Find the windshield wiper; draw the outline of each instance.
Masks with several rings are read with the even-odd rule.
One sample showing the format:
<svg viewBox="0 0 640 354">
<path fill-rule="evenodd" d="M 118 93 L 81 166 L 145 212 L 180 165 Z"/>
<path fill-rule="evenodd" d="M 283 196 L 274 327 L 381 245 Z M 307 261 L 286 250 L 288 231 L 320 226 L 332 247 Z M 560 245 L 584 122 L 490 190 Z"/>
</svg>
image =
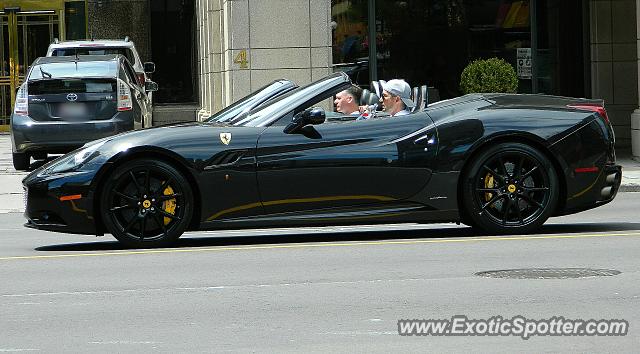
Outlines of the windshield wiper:
<svg viewBox="0 0 640 354">
<path fill-rule="evenodd" d="M 46 77 L 45 76 L 49 78 L 52 78 L 52 74 L 43 70 L 41 66 L 39 66 L 39 69 L 41 73 L 42 77 Z"/>
</svg>

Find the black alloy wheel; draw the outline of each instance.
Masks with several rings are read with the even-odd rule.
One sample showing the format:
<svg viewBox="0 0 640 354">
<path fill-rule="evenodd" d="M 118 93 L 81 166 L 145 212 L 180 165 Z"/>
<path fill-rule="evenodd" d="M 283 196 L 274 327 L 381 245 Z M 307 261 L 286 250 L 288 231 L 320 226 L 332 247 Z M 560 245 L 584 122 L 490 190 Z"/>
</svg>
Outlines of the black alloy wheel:
<svg viewBox="0 0 640 354">
<path fill-rule="evenodd" d="M 167 246 L 179 238 L 189 225 L 193 209 L 193 198 L 191 189 L 188 182 L 180 172 L 170 165 L 161 161 L 142 159 L 128 162 L 116 169 L 102 190 L 101 209 L 102 218 L 107 229 L 115 238 L 128 247 L 156 247 Z"/>
<path fill-rule="evenodd" d="M 518 143 L 502 143 L 485 150 L 479 154 L 465 175 L 463 182 L 463 208 L 473 225 L 483 231 L 492 234 L 504 234 L 509 233 L 520 234 L 533 232 L 541 226 L 553 212 L 557 203 L 559 183 L 553 166 L 545 155 L 529 145 Z"/>
</svg>

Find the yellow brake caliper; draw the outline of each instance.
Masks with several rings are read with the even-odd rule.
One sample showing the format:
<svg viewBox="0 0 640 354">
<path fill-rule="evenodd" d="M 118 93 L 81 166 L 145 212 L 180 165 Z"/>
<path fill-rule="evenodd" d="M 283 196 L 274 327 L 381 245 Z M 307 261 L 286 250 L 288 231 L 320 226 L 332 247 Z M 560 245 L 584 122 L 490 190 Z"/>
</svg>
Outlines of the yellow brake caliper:
<svg viewBox="0 0 640 354">
<path fill-rule="evenodd" d="M 175 197 L 174 199 L 167 200 L 163 202 L 162 206 L 162 210 L 172 215 L 175 215 L 176 201 Z M 163 192 L 164 195 L 171 195 L 175 193 L 171 187 L 172 186 L 167 186 L 165 190 Z M 171 222 L 171 218 L 165 216 L 164 219 L 164 224 L 167 225 Z"/>
<path fill-rule="evenodd" d="M 494 177 L 489 173 L 487 173 L 484 179 L 484 182 L 485 188 L 494 188 L 495 184 L 494 183 Z M 490 201 L 493 195 L 492 193 L 486 192 L 485 193 L 485 199 L 487 202 Z"/>
</svg>

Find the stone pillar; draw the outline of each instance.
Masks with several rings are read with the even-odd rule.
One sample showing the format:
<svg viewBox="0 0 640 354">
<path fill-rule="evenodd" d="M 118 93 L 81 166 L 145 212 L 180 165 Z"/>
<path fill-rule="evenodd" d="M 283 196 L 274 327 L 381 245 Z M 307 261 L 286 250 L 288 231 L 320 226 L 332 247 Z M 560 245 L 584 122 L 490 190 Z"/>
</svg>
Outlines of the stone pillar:
<svg viewBox="0 0 640 354">
<path fill-rule="evenodd" d="M 640 161 L 640 108 L 637 108 L 631 115 L 631 136 L 632 154 L 634 159 Z M 637 29 L 636 33 L 637 45 L 640 49 L 640 0 L 636 0 L 636 17 Z M 638 55 L 638 70 L 640 73 L 640 55 Z M 640 94 L 640 80 L 638 80 L 638 91 Z"/>
<path fill-rule="evenodd" d="M 629 148 L 631 144 L 631 126 L 630 117 L 638 106 L 638 75 L 637 26 L 636 12 L 638 0 L 590 0 L 591 60 L 591 77 L 592 97 L 604 99 L 608 115 L 616 135 L 616 148 Z"/>
<path fill-rule="evenodd" d="M 214 113 L 276 79 L 285 78 L 302 85 L 326 76 L 331 72 L 331 11 L 330 0 L 198 0 L 198 7 L 208 6 L 206 11 L 198 10 L 200 42 L 206 49 L 200 51 L 201 102 L 203 106 L 199 113 L 199 119 L 204 119 L 206 115 Z"/>
</svg>

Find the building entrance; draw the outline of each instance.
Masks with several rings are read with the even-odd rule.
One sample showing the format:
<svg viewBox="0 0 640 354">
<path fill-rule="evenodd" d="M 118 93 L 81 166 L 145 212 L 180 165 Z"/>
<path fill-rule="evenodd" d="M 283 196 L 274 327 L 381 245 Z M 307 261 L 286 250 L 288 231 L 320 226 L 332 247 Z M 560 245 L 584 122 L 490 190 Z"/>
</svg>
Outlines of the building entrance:
<svg viewBox="0 0 640 354">
<path fill-rule="evenodd" d="M 64 16 L 64 1 L 40 1 L 36 2 L 26 1 L 13 1 L 17 3 L 23 3 L 36 5 L 28 8 L 6 6 L 0 10 L 0 37 L 1 41 L 0 52 L 0 127 L 7 129 L 17 90 L 24 80 L 29 66 L 37 57 L 45 55 L 49 44 L 56 38 L 62 37 L 64 31 L 61 27 L 61 20 Z"/>
</svg>

